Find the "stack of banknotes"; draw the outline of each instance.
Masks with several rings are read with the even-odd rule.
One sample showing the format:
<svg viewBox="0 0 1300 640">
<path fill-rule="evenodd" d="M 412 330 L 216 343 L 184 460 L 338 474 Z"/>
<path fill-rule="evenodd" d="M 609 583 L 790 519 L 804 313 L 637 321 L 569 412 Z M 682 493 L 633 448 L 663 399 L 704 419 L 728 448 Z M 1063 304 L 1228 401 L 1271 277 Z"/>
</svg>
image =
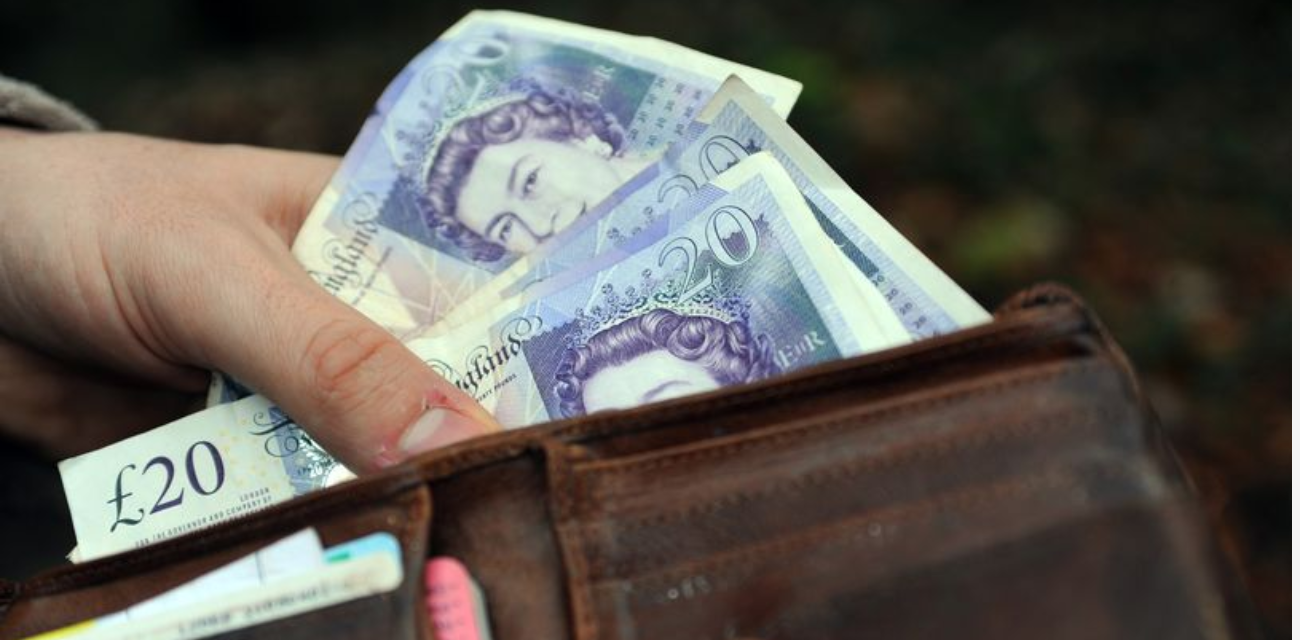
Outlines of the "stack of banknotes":
<svg viewBox="0 0 1300 640">
<path fill-rule="evenodd" d="M 435 371 L 479 400 L 507 429 L 633 406 L 766 378 L 827 361 L 879 350 L 985 321 L 988 314 L 879 215 L 784 121 L 802 87 L 795 81 L 663 42 L 511 13 L 475 11 L 417 56 L 387 88 L 294 243 L 293 254 L 323 287 L 399 337 Z M 218 373 L 204 411 L 59 465 L 80 546 L 73 559 L 90 559 L 152 543 L 245 514 L 352 477 L 269 399 Z"/>
</svg>

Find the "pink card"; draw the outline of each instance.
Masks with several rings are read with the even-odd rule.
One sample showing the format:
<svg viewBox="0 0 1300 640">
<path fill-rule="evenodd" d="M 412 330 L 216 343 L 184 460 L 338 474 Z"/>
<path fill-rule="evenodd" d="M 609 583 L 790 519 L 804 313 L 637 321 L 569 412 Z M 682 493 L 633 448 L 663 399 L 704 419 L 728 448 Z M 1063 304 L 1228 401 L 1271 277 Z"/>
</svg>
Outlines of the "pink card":
<svg viewBox="0 0 1300 640">
<path fill-rule="evenodd" d="M 427 604 L 432 626 L 439 640 L 491 640 L 491 635 L 481 592 L 462 563 L 454 558 L 443 556 L 430 559 L 426 564 L 425 579 L 427 590 Z"/>
</svg>

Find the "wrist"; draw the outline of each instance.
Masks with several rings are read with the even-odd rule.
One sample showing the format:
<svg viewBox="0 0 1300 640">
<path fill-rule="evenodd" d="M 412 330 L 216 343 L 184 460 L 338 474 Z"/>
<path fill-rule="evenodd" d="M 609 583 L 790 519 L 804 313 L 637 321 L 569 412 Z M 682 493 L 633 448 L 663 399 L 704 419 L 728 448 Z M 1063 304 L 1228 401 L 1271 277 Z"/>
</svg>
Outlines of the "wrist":
<svg viewBox="0 0 1300 640">
<path fill-rule="evenodd" d="M 16 139 L 35 135 L 37 131 L 0 122 L 0 141 L 11 139 Z"/>
</svg>

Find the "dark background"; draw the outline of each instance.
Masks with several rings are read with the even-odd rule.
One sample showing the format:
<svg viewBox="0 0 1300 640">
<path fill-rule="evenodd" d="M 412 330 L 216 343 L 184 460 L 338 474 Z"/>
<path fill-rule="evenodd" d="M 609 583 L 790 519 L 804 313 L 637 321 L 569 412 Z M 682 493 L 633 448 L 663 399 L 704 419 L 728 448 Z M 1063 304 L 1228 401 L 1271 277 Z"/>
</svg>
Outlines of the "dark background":
<svg viewBox="0 0 1300 640">
<path fill-rule="evenodd" d="M 728 3 L 715 0 L 657 0 L 640 2 L 540 2 L 511 8 L 632 33 L 652 35 L 799 79 L 806 89 L 789 120 L 855 188 L 953 278 L 990 309 L 1019 288 L 1044 279 L 1066 282 L 1089 298 L 1136 362 L 1153 401 L 1202 490 L 1206 508 L 1273 634 L 1289 635 L 1290 606 L 1291 324 L 1289 2 L 1093 2 L 1089 3 L 813 2 Z M 0 10 L 0 72 L 34 82 L 78 105 L 111 129 L 193 140 L 267 145 L 340 154 L 346 150 L 373 101 L 405 62 L 474 5 L 457 2 L 287 2 L 146 0 L 126 3 L 27 2 Z M 19 577 L 59 562 L 74 540 L 52 462 L 10 446 L 0 448 L 0 576 Z"/>
</svg>

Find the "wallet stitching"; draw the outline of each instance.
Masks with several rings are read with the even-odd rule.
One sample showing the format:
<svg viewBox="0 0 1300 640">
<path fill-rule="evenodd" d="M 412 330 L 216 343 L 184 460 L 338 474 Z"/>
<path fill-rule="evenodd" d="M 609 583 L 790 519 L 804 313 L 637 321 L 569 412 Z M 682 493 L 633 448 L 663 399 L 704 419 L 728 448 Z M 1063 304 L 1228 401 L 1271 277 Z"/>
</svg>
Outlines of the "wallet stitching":
<svg viewBox="0 0 1300 640">
<path fill-rule="evenodd" d="M 1009 430 L 984 432 L 947 444 L 930 444 L 914 448 L 905 454 L 884 460 L 866 456 L 862 456 L 833 467 L 809 474 L 795 480 L 772 483 L 754 491 L 730 494 L 709 502 L 696 504 L 687 508 L 616 521 L 620 533 L 672 522 L 694 516 L 704 516 L 778 493 L 797 492 L 853 478 L 865 472 L 886 470 L 899 465 L 964 453 L 1000 443 L 1018 436 L 1030 436 L 1048 431 L 1059 431 L 1072 428 L 1099 424 L 1100 420 L 1120 413 L 1093 409 L 1062 413 L 1049 420 L 1029 420 L 1018 423 Z M 605 562 L 598 563 L 599 575 L 625 573 L 634 562 Z M 881 505 L 877 509 L 899 508 L 910 502 Z M 598 549 L 592 549 L 604 559 L 608 554 Z M 589 529 L 599 527 L 601 523 L 588 523 Z M 911 501 L 910 504 L 919 504 L 924 501 Z"/>
<path fill-rule="evenodd" d="M 591 468 L 580 473 L 594 477 L 615 477 L 626 474 L 651 472 L 670 467 L 725 457 L 752 449 L 765 449 L 783 445 L 791 440 L 802 439 L 852 426 L 862 426 L 956 404 L 978 398 L 997 395 L 1022 387 L 1053 382 L 1110 368 L 1096 361 L 1066 362 L 1056 370 L 1046 373 L 1035 371 L 1003 378 L 992 383 L 976 385 L 937 397 L 929 397 L 903 402 L 857 415 L 830 422 L 813 422 L 717 447 L 688 451 L 675 455 L 660 457 L 629 463 L 610 462 L 611 466 L 604 468 Z"/>
<path fill-rule="evenodd" d="M 897 524 L 911 522 L 942 512 L 957 513 L 977 511 L 983 508 L 1004 504 L 1007 499 L 1027 499 L 1051 490 L 1080 485 L 1062 467 L 1034 476 L 951 492 L 922 502 L 884 508 L 872 513 L 863 513 L 847 519 L 790 534 L 773 541 L 763 542 L 713 554 L 703 558 L 682 561 L 679 566 L 651 570 L 631 576 L 612 576 L 602 582 L 614 580 L 655 584 L 671 584 L 677 574 L 741 568 L 757 556 L 767 560 L 776 555 L 785 555 L 808 547 L 846 542 L 870 532 L 870 524 Z M 1115 465 L 1111 473 L 1118 473 L 1120 465 Z"/>
<path fill-rule="evenodd" d="M 428 557 L 427 533 L 425 543 L 417 548 L 416 540 L 421 527 L 427 530 L 431 524 L 432 514 L 432 499 L 431 492 L 427 485 L 420 484 L 409 499 L 400 535 L 402 553 L 409 549 L 415 558 L 402 558 L 407 565 L 402 583 L 398 588 L 405 591 L 414 591 L 412 598 L 412 614 L 415 618 L 413 622 L 417 637 L 423 636 L 428 617 L 422 614 L 421 582 L 420 577 L 424 563 L 424 559 Z M 418 512 L 424 510 L 425 496 L 429 498 L 428 518 L 417 518 Z M 406 571 L 413 564 L 416 572 Z M 373 595 L 390 596 L 394 592 Z"/>
<path fill-rule="evenodd" d="M 1118 417 L 1121 411 L 1104 408 L 1090 408 L 1059 413 L 1046 419 L 1036 418 L 1010 424 L 990 421 L 981 424 L 978 432 L 963 437 L 911 446 L 904 452 L 882 457 L 874 453 L 855 457 L 833 466 L 806 474 L 795 479 L 773 482 L 756 489 L 731 493 L 711 501 L 695 504 L 683 509 L 679 509 L 642 516 L 621 517 L 615 524 L 622 530 L 633 530 L 667 523 L 693 516 L 704 515 L 776 494 L 829 484 L 867 472 L 888 469 L 924 460 L 972 452 L 1013 439 L 1076 427 L 1093 426 L 1104 420 Z M 987 428 L 1003 426 L 1007 428 L 992 430 Z M 590 523 L 593 528 L 600 523 Z"/>
<path fill-rule="evenodd" d="M 573 517 L 575 506 L 569 486 L 576 481 L 567 457 L 561 452 L 566 445 L 556 440 L 546 440 L 544 452 L 547 469 L 548 492 L 553 511 L 552 526 L 557 540 L 568 589 L 568 599 L 573 618 L 574 636 L 579 639 L 595 637 L 597 633 L 597 622 L 594 612 L 594 602 L 589 587 L 591 581 L 590 564 L 584 532 Z"/>
<path fill-rule="evenodd" d="M 1015 500 L 1031 498 L 1049 491 L 1082 485 L 1066 465 L 1025 478 L 951 492 L 921 502 L 891 507 L 788 535 L 774 541 L 756 544 L 694 560 L 687 560 L 674 567 L 655 569 L 633 576 L 611 576 L 596 582 L 622 581 L 655 584 L 671 584 L 677 582 L 673 578 L 682 574 L 734 570 L 750 563 L 756 557 L 767 560 L 774 556 L 786 555 L 811 546 L 847 543 L 870 535 L 870 524 L 896 524 L 910 522 L 942 512 L 962 513 L 1005 504 L 1008 499 Z M 1096 477 L 1113 477 L 1121 474 L 1126 466 L 1122 462 L 1096 462 L 1091 469 L 1078 470 Z"/>
</svg>

